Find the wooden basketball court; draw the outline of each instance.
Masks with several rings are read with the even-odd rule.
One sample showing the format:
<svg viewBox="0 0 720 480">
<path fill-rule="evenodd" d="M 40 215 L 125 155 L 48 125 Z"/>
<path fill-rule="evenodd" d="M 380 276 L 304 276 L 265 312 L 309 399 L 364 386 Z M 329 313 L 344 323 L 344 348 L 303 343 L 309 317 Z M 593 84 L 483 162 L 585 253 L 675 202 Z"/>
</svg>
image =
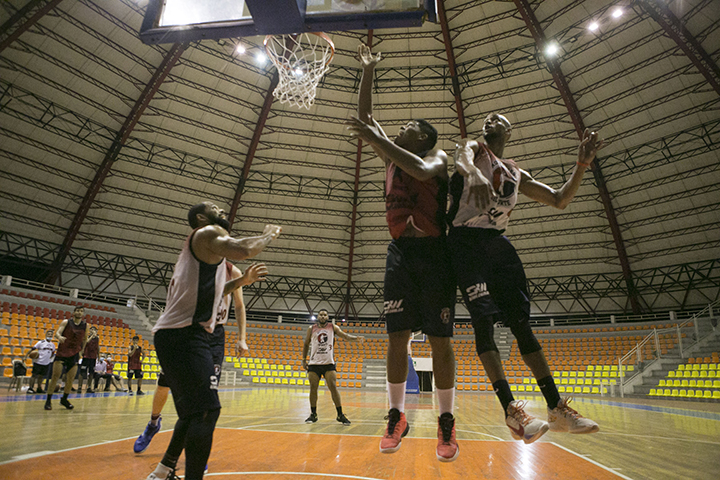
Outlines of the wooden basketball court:
<svg viewBox="0 0 720 480">
<path fill-rule="evenodd" d="M 221 390 L 222 409 L 206 476 L 233 479 L 534 479 L 716 479 L 720 451 L 720 404 L 660 401 L 621 402 L 616 399 L 575 399 L 577 409 L 600 424 L 601 432 L 593 435 L 548 434 L 531 446 L 512 440 L 493 394 L 459 393 L 456 399 L 457 434 L 461 456 L 451 464 L 440 463 L 435 459 L 436 419 L 433 395 L 408 395 L 406 412 L 412 428 L 397 454 L 385 455 L 378 452 L 379 437 L 384 430 L 385 392 L 342 390 L 344 409 L 353 424 L 347 428 L 337 423 L 329 394 L 321 389 L 318 405 L 319 422 L 310 426 L 303 423 L 309 412 L 307 391 L 273 388 L 238 388 Z M 7 395 L 0 398 L 4 434 L 0 440 L 0 477 L 4 480 L 43 478 L 82 480 L 143 480 L 160 460 L 169 441 L 176 416 L 171 401 L 165 408 L 162 430 L 143 454 L 135 456 L 131 447 L 149 419 L 153 394 L 132 398 L 124 394 L 89 395 L 70 397 L 76 408 L 68 412 L 55 401 L 53 411 L 43 411 L 43 396 Z M 530 413 L 544 415 L 544 404 L 540 396 L 529 396 Z"/>
</svg>

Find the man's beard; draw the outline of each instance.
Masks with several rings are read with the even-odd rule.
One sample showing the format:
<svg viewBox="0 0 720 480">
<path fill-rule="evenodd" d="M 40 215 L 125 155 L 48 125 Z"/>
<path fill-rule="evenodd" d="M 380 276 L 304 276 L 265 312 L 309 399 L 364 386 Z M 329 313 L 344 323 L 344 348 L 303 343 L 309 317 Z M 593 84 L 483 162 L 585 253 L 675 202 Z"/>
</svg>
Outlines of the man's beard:
<svg viewBox="0 0 720 480">
<path fill-rule="evenodd" d="M 213 218 L 213 224 L 217 225 L 229 232 L 231 228 L 230 226 L 230 222 L 226 219 L 220 217 L 217 217 Z"/>
<path fill-rule="evenodd" d="M 502 137 L 502 133 L 496 130 L 492 130 L 488 132 L 483 132 L 483 135 L 486 141 L 493 141 L 501 138 Z"/>
</svg>

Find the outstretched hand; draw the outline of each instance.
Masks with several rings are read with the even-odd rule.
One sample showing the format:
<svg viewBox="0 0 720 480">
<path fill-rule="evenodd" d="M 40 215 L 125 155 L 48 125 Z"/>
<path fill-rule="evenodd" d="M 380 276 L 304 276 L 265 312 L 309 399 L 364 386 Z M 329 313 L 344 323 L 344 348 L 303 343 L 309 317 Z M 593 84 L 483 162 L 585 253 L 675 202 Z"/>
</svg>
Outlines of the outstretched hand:
<svg viewBox="0 0 720 480">
<path fill-rule="evenodd" d="M 264 281 L 268 273 L 268 269 L 264 263 L 254 263 L 247 268 L 243 275 L 245 282 L 242 282 L 246 285 L 249 285 L 257 281 Z"/>
<path fill-rule="evenodd" d="M 585 129 L 578 151 L 578 164 L 585 166 L 589 166 L 595 158 L 598 151 L 603 148 L 604 144 L 603 140 L 599 138 L 598 132 L 590 132 L 589 129 Z"/>
<path fill-rule="evenodd" d="M 345 122 L 347 130 L 349 130 L 351 136 L 358 138 L 368 143 L 373 144 L 383 138 L 386 138 L 384 132 L 379 124 L 375 119 L 371 117 L 372 124 L 364 122 L 355 116 L 351 116 L 350 120 Z"/>
<path fill-rule="evenodd" d="M 381 53 L 376 54 L 378 55 L 373 55 L 369 47 L 364 44 L 360 44 L 358 48 L 358 54 L 360 62 L 363 68 L 374 68 L 377 63 L 381 61 Z"/>
</svg>

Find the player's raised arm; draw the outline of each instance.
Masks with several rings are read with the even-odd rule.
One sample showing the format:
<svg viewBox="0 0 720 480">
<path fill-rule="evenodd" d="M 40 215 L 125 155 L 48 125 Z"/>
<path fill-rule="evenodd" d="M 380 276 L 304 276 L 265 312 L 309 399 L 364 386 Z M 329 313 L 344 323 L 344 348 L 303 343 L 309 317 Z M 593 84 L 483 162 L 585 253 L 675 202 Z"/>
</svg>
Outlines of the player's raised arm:
<svg viewBox="0 0 720 480">
<path fill-rule="evenodd" d="M 576 166 L 571 176 L 561 188 L 555 189 L 541 182 L 537 181 L 527 172 L 521 169 L 521 181 L 519 187 L 520 192 L 537 201 L 550 206 L 560 209 L 565 209 L 572 201 L 581 183 L 583 174 L 593 161 L 597 152 L 603 147 L 603 143 L 596 132 L 591 132 L 586 128 L 578 152 L 578 158 Z"/>
<path fill-rule="evenodd" d="M 272 225 L 267 225 L 261 235 L 239 239 L 233 238 L 221 227 L 217 225 L 209 225 L 197 231 L 193 239 L 193 249 L 199 258 L 207 263 L 217 263 L 223 258 L 238 261 L 251 258 L 257 255 L 272 241 L 277 238 L 282 230 L 280 226 Z"/>
<path fill-rule="evenodd" d="M 358 100 L 358 118 L 365 123 L 370 123 L 370 119 L 372 115 L 373 106 L 372 95 L 372 84 L 375 65 L 381 60 L 381 54 L 373 55 L 369 47 L 364 44 L 359 44 L 358 51 L 359 58 L 363 71 L 360 84 Z"/>
<path fill-rule="evenodd" d="M 475 165 L 474 161 L 479 149 L 478 141 L 466 139 L 462 139 L 456 145 L 456 149 L 454 153 L 454 162 L 456 171 L 465 178 L 465 187 L 469 192 L 467 197 L 468 203 L 474 203 L 475 207 L 483 211 L 496 196 L 496 194 L 489 179 L 483 175 L 482 171 Z"/>
</svg>

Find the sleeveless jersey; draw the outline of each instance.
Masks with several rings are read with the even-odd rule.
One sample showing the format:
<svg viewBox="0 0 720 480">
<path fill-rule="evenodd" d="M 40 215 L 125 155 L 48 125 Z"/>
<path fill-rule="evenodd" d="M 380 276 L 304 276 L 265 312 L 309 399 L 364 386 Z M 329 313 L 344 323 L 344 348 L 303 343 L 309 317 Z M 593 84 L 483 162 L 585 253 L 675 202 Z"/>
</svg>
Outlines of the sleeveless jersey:
<svg viewBox="0 0 720 480">
<path fill-rule="evenodd" d="M 128 355 L 128 370 L 135 370 L 142 369 L 141 355 L 142 351 L 142 347 L 138 346 L 133 352 L 133 353 Z"/>
<path fill-rule="evenodd" d="M 396 239 L 400 237 L 409 223 L 422 232 L 431 237 L 438 237 L 445 234 L 445 213 L 447 194 L 447 183 L 443 178 L 435 177 L 423 182 L 412 177 L 392 162 L 388 162 L 386 169 L 385 199 L 386 207 L 386 218 L 392 238 Z"/>
<path fill-rule="evenodd" d="M 452 175 L 450 190 L 452 200 L 449 216 L 452 226 L 457 227 L 461 226 L 499 230 L 504 231 L 507 227 L 512 209 L 516 206 L 520 178 L 520 171 L 513 160 L 499 160 L 485 144 L 480 143 L 478 152 L 474 160 L 474 165 L 479 168 L 483 175 L 490 180 L 498 198 L 493 201 L 482 211 L 477 208 L 474 202 L 468 203 L 469 190 L 464 188 L 464 177 L 457 172 Z"/>
<path fill-rule="evenodd" d="M 84 351 L 83 358 L 94 359 L 98 359 L 99 347 L 99 337 L 95 337 L 87 341 L 87 343 Z"/>
<path fill-rule="evenodd" d="M 334 364 L 333 352 L 334 338 L 334 328 L 332 322 L 328 321 L 324 328 L 316 324 L 312 326 L 310 357 L 308 363 L 310 365 L 325 365 Z"/>
<path fill-rule="evenodd" d="M 167 294 L 166 309 L 160 317 L 153 328 L 153 333 L 163 329 L 171 329 L 182 328 L 198 323 L 211 333 L 214 329 L 217 312 L 221 302 L 226 276 L 225 259 L 217 264 L 207 264 L 197 259 L 192 251 L 191 242 L 194 232 L 187 238 L 180 253 Z"/>
<path fill-rule="evenodd" d="M 57 352 L 57 357 L 71 357 L 79 353 L 82 347 L 85 338 L 87 325 L 83 320 L 80 324 L 76 325 L 72 319 L 68 319 L 68 322 L 65 327 L 62 334 L 66 338 L 65 341 L 59 344 Z"/>
<path fill-rule="evenodd" d="M 216 325 L 225 325 L 229 317 L 230 308 L 232 300 L 232 292 L 223 297 L 217 311 Z M 232 274 L 233 266 L 231 262 L 225 261 L 226 273 L 226 281 L 230 281 L 232 278 Z"/>
</svg>

